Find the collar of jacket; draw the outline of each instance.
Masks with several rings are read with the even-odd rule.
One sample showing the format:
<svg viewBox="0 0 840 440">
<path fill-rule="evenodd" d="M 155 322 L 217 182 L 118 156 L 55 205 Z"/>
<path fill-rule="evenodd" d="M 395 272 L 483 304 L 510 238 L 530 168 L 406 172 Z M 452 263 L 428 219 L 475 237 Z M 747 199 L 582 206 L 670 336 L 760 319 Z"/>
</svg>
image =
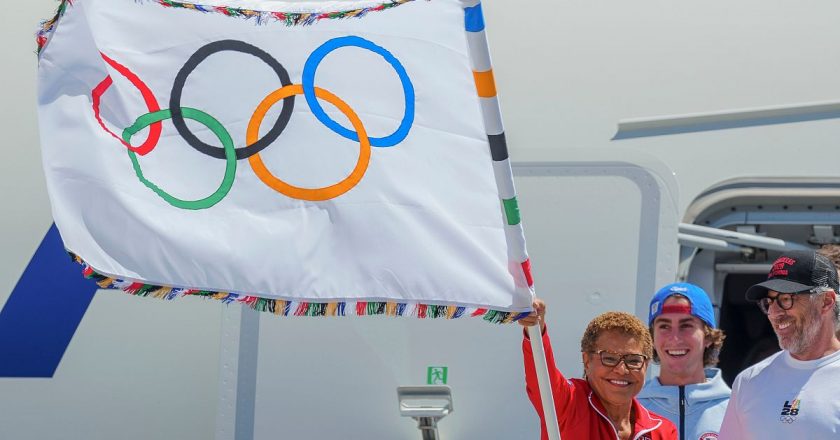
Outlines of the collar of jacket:
<svg viewBox="0 0 840 440">
<path fill-rule="evenodd" d="M 658 428 L 662 425 L 662 420 L 651 415 L 651 413 L 634 398 L 632 402 L 633 408 L 636 415 L 635 426 L 635 434 L 634 438 L 637 439 Z M 594 410 L 611 426 L 616 433 L 616 439 L 618 435 L 610 419 L 606 416 L 606 411 L 602 403 L 587 382 L 584 381 L 587 390 L 590 407 Z"/>
<path fill-rule="evenodd" d="M 706 382 L 694 384 L 685 385 L 686 410 L 691 411 L 692 406 L 697 404 L 715 400 L 728 399 L 731 393 L 730 389 L 722 379 L 721 371 L 716 368 L 707 368 L 704 370 L 706 377 Z M 679 404 L 679 395 L 678 386 L 662 385 L 659 381 L 659 377 L 657 376 L 648 381 L 638 396 L 638 398 L 654 399 L 662 399 L 668 402 L 665 406 L 670 406 L 676 408 Z"/>
</svg>

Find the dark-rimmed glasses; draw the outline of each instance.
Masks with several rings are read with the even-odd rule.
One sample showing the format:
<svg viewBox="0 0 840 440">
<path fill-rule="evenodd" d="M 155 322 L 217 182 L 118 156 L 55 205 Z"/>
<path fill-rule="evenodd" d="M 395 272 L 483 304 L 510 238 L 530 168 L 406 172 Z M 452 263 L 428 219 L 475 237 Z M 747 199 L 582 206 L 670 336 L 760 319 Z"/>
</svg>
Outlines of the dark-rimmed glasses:
<svg viewBox="0 0 840 440">
<path fill-rule="evenodd" d="M 832 290 L 829 288 L 818 287 L 810 290 L 800 292 L 788 293 L 777 293 L 777 296 L 772 298 L 765 296 L 758 301 L 758 305 L 764 314 L 769 314 L 769 310 L 772 303 L 775 302 L 783 310 L 789 310 L 793 307 L 797 295 L 806 295 L 820 293 Z"/>
<path fill-rule="evenodd" d="M 602 364 L 607 367 L 615 367 L 622 361 L 628 370 L 640 370 L 645 364 L 647 356 L 640 354 L 620 354 L 605 350 L 597 350 L 594 354 L 598 355 Z"/>
<path fill-rule="evenodd" d="M 795 302 L 795 293 L 779 293 L 774 297 L 765 296 L 758 301 L 758 306 L 764 314 L 769 314 L 769 309 L 774 301 L 782 310 L 790 310 L 793 306 Z"/>
</svg>

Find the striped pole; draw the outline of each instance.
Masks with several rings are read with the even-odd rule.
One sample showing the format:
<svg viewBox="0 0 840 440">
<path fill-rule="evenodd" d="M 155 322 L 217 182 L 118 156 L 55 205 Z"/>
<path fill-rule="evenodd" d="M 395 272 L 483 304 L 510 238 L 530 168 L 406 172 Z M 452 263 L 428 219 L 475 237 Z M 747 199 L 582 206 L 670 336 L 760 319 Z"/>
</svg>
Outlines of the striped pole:
<svg viewBox="0 0 840 440">
<path fill-rule="evenodd" d="M 499 103 L 495 85 L 489 48 L 486 37 L 482 8 L 479 0 L 462 0 L 465 14 L 465 24 L 470 60 L 480 104 L 484 125 L 491 151 L 494 173 L 506 220 L 505 230 L 509 260 L 522 269 L 519 282 L 525 282 L 532 293 L 532 298 L 535 297 L 530 261 L 526 251 L 524 232 L 521 222 Z M 547 363 L 539 324 L 528 328 L 537 374 L 544 416 L 549 438 L 553 440 L 560 440 L 559 429 L 549 380 Z"/>
</svg>

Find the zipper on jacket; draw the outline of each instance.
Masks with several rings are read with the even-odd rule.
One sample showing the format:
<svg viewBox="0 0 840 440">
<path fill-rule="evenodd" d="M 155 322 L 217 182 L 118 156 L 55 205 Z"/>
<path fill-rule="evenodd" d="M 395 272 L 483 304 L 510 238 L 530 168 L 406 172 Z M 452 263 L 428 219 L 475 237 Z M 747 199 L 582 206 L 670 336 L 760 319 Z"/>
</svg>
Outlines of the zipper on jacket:
<svg viewBox="0 0 840 440">
<path fill-rule="evenodd" d="M 590 392 L 588 399 L 590 405 L 596 412 L 600 416 L 606 421 L 613 430 L 617 440 L 621 440 L 617 430 L 608 417 L 601 412 L 594 404 L 592 401 L 593 392 Z M 651 417 L 652 420 L 656 420 L 658 422 L 653 428 L 644 429 L 634 435 L 633 440 L 637 440 L 644 435 L 657 429 L 661 426 L 662 422 L 660 419 L 656 419 Z M 641 407 L 644 411 L 648 411 L 645 407 Z M 635 429 L 635 421 L 631 421 L 631 423 L 634 423 L 634 431 Z M 648 417 L 650 417 L 649 411 L 648 413 Z M 638 419 L 638 413 L 637 416 Z"/>
<path fill-rule="evenodd" d="M 612 429 L 616 437 L 616 440 L 621 440 L 616 427 L 612 423 L 612 421 L 597 408 L 592 401 L 593 392 L 589 392 L 588 401 L 590 405 L 596 412 L 600 416 L 605 420 Z"/>
<path fill-rule="evenodd" d="M 679 440 L 685 440 L 685 386 L 680 384 L 679 389 Z"/>
</svg>

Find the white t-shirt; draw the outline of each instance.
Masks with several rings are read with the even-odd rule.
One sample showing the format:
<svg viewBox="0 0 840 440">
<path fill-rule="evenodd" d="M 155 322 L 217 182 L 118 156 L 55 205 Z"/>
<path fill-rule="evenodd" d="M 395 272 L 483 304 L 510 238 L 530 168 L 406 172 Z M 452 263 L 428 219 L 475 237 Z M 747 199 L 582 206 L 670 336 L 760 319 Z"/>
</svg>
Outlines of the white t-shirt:
<svg viewBox="0 0 840 440">
<path fill-rule="evenodd" d="M 723 420 L 719 438 L 723 440 L 741 440 L 798 439 L 809 440 L 840 439 L 840 351 L 814 361 L 801 361 L 794 359 L 786 349 L 739 373 L 733 385 L 731 399 Z"/>
</svg>

